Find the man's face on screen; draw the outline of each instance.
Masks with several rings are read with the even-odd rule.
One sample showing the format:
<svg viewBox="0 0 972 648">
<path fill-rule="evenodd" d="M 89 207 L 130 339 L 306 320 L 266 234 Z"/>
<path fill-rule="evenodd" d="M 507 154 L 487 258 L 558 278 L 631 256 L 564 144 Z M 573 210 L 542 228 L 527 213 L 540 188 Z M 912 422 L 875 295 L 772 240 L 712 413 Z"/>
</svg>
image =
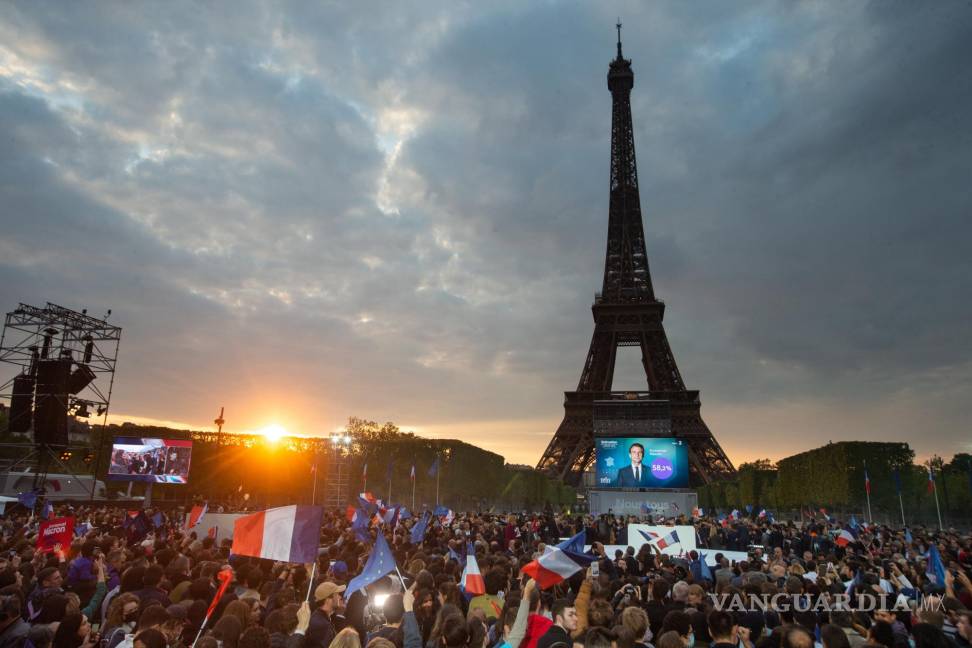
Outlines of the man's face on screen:
<svg viewBox="0 0 972 648">
<path fill-rule="evenodd" d="M 637 446 L 634 446 L 629 449 L 629 456 L 632 464 L 634 465 L 641 464 L 643 459 L 644 453 L 641 447 Z"/>
</svg>

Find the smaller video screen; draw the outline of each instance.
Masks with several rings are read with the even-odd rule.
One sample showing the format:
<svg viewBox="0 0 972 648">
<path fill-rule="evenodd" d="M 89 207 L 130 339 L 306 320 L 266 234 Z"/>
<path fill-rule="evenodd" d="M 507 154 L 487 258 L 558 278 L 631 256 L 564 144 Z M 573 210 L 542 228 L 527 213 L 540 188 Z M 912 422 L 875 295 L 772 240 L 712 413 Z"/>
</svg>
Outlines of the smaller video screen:
<svg viewBox="0 0 972 648">
<path fill-rule="evenodd" d="M 145 482 L 171 484 L 188 484 L 192 449 L 192 440 L 126 437 L 116 437 L 113 441 L 108 476 L 112 480 Z"/>
</svg>

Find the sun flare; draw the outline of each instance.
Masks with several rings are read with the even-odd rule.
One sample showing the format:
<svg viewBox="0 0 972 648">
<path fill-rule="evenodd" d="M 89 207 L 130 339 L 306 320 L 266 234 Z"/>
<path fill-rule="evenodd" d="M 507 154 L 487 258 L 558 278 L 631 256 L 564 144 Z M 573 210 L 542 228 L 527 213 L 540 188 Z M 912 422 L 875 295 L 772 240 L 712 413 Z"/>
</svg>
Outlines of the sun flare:
<svg viewBox="0 0 972 648">
<path fill-rule="evenodd" d="M 280 439 L 288 434 L 286 429 L 281 425 L 274 423 L 257 430 L 257 432 L 265 437 L 267 441 L 274 443 L 280 440 Z"/>
</svg>

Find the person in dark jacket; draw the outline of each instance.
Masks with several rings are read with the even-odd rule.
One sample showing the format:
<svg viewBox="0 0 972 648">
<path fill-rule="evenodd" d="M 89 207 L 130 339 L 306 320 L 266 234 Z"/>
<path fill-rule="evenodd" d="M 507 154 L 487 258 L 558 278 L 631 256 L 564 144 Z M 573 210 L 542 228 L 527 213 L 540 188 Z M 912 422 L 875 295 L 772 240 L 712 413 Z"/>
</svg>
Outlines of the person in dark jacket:
<svg viewBox="0 0 972 648">
<path fill-rule="evenodd" d="M 709 633 L 712 639 L 711 648 L 737 648 L 737 643 L 736 628 L 731 613 L 724 611 L 717 610 L 710 613 L 707 618 Z"/>
<path fill-rule="evenodd" d="M 21 607 L 20 598 L 14 594 L 0 595 L 0 648 L 21 648 L 30 629 L 30 625 L 21 618 Z"/>
<path fill-rule="evenodd" d="M 346 586 L 327 581 L 317 586 L 314 593 L 316 607 L 311 616 L 304 643 L 304 648 L 327 648 L 336 635 L 336 631 L 332 621 L 332 616 L 338 613 L 343 605 L 341 594 L 346 590 Z"/>
<path fill-rule="evenodd" d="M 143 610 L 150 601 L 156 601 L 166 609 L 171 603 L 168 594 L 158 587 L 162 580 L 164 573 L 163 568 L 157 565 L 152 565 L 146 568 L 142 578 L 143 588 L 135 593 L 139 598 Z"/>
<path fill-rule="evenodd" d="M 64 593 L 62 586 L 64 578 L 57 567 L 48 567 L 41 570 L 38 574 L 37 578 L 38 584 L 31 593 L 28 599 L 28 610 L 30 620 L 35 620 L 40 613 L 46 600 L 50 597 Z"/>
<path fill-rule="evenodd" d="M 557 599 L 551 609 L 554 623 L 537 641 L 536 648 L 570 648 L 574 645 L 571 636 L 577 626 L 577 611 L 567 599 Z"/>
<path fill-rule="evenodd" d="M 383 608 L 384 617 L 386 622 L 374 632 L 368 635 L 368 644 L 373 639 L 378 637 L 387 639 L 395 644 L 396 648 L 403 648 L 403 632 L 401 626 L 404 613 L 404 609 L 402 595 L 398 594 L 393 594 L 388 597 L 385 602 Z"/>
</svg>

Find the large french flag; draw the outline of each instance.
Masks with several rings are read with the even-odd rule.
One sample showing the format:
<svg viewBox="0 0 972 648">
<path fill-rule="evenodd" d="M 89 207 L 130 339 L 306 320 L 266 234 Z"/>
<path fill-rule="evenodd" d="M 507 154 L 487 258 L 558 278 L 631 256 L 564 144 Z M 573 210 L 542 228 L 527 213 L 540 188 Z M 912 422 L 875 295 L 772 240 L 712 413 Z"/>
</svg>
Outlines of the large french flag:
<svg viewBox="0 0 972 648">
<path fill-rule="evenodd" d="M 318 557 L 319 535 L 322 522 L 323 507 L 292 505 L 267 510 L 238 518 L 234 525 L 234 536 L 231 552 L 234 554 L 295 563 L 307 563 L 316 561 Z"/>
<path fill-rule="evenodd" d="M 586 535 L 583 531 L 568 540 L 548 549 L 542 556 L 524 566 L 521 571 L 531 576 L 543 590 L 567 579 L 597 559 L 591 554 L 584 553 L 585 539 Z"/>
</svg>

